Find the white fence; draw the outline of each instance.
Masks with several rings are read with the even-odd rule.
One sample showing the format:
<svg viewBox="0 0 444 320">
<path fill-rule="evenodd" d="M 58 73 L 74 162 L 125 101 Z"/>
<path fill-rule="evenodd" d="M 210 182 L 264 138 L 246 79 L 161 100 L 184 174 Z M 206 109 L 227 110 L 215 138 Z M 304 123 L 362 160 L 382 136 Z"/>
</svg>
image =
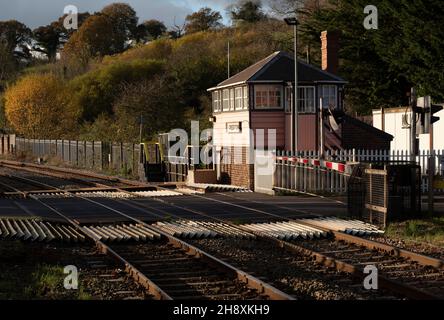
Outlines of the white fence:
<svg viewBox="0 0 444 320">
<path fill-rule="evenodd" d="M 284 161 L 276 161 L 274 169 L 276 171 L 273 179 L 261 175 L 256 172 L 255 177 L 256 191 L 261 192 L 269 192 L 269 187 L 272 183 L 274 188 L 283 189 L 296 189 L 307 192 L 325 192 L 343 194 L 347 193 L 347 185 L 348 175 L 323 168 L 312 168 L 302 165 Z M 411 157 L 408 151 L 371 150 L 344 150 L 335 153 L 327 152 L 325 155 L 325 160 L 334 162 L 351 163 L 404 162 L 411 162 Z M 433 152 L 425 151 L 421 151 L 417 157 L 415 162 L 421 166 L 421 172 L 422 176 L 421 187 L 423 193 L 428 192 L 428 160 L 432 155 L 435 160 L 435 174 L 444 177 L 444 150 L 436 150 Z M 307 151 L 296 154 L 289 152 L 278 152 L 278 155 L 283 156 L 291 157 L 295 156 L 310 159 L 320 159 L 319 152 Z M 269 157 L 271 162 L 274 155 L 270 154 L 259 156 L 256 153 L 256 161 L 255 170 L 259 162 L 265 162 L 264 157 Z M 436 192 L 444 192 L 444 190 L 436 190 Z"/>
<path fill-rule="evenodd" d="M 327 152 L 324 159 L 331 161 L 348 162 L 387 162 L 391 161 L 395 162 L 399 161 L 400 162 L 404 161 L 409 162 L 411 158 L 409 151 L 371 150 L 343 150 L 335 153 Z M 428 174 L 428 160 L 431 156 L 435 156 L 435 174 L 444 176 L 444 150 L 435 150 L 431 154 L 429 150 L 422 150 L 416 158 L 416 162 L 421 166 L 423 176 Z M 307 151 L 309 152 L 302 152 L 299 154 L 303 157 L 320 159 L 318 152 Z"/>
<path fill-rule="evenodd" d="M 327 158 L 334 159 L 337 161 L 352 162 L 381 162 L 379 161 L 388 162 L 408 162 L 411 160 L 411 156 L 409 152 L 405 150 L 390 151 L 390 150 L 348 150 L 344 151 L 341 151 L 336 154 L 327 154 Z M 431 156 L 435 159 L 435 170 L 434 174 L 444 177 L 444 150 L 435 150 L 431 153 L 430 150 L 421 150 L 416 158 L 415 162 L 421 166 L 421 172 L 422 176 L 421 187 L 423 193 L 427 192 L 429 187 L 428 168 L 429 166 L 428 161 Z M 444 190 L 436 189 L 435 192 L 444 192 Z"/>
</svg>

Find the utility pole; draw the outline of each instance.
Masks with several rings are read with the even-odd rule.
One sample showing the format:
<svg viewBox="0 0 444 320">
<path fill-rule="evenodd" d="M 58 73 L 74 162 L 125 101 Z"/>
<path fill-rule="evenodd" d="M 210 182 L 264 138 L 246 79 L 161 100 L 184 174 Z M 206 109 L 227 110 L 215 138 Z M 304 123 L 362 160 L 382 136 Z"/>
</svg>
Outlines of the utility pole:
<svg viewBox="0 0 444 320">
<path fill-rule="evenodd" d="M 433 105 L 431 101 L 431 96 L 426 96 L 418 99 L 417 104 L 418 109 L 416 111 L 420 113 L 421 127 L 424 129 L 420 132 L 424 133 L 429 134 L 429 156 L 427 160 L 428 176 L 428 211 L 431 216 L 434 212 L 434 182 L 436 170 L 436 156 L 434 148 L 434 131 L 433 124 L 439 120 L 439 117 L 434 116 L 434 114 L 443 110 L 443 106 L 439 105 Z"/>
<path fill-rule="evenodd" d="M 298 72 L 297 51 L 298 29 L 299 23 L 297 19 L 297 11 L 294 18 L 288 18 L 284 19 L 287 24 L 294 27 L 294 77 L 295 75 L 293 106 L 291 110 L 291 118 L 292 122 L 291 131 L 292 131 L 291 138 L 291 142 L 292 150 L 291 150 L 293 154 L 298 151 Z"/>
<path fill-rule="evenodd" d="M 416 162 L 417 140 L 416 136 L 417 126 L 417 101 L 416 92 L 415 88 L 412 88 L 411 91 L 410 96 L 411 116 L 410 137 L 410 158 L 411 162 Z"/>
<path fill-rule="evenodd" d="M 227 65 L 228 75 L 227 79 L 230 78 L 231 74 L 231 67 L 230 63 L 231 55 L 230 41 L 228 41 L 227 56 Z"/>
<path fill-rule="evenodd" d="M 424 103 L 425 109 L 430 111 L 430 115 L 427 118 L 428 125 L 429 131 L 429 150 L 430 156 L 428 160 L 428 181 L 429 185 L 428 190 L 428 205 L 429 215 L 432 215 L 434 212 L 434 186 L 435 164 L 434 143 L 433 138 L 434 140 L 433 119 L 433 114 L 431 102 L 431 96 L 426 96 Z"/>
<path fill-rule="evenodd" d="M 320 101 L 320 113 L 319 111 L 320 119 L 320 123 L 319 121 L 320 129 L 320 150 L 319 154 L 321 159 L 324 159 L 325 148 L 324 141 L 324 127 L 323 108 L 323 99 L 321 96 Z"/>
<path fill-rule="evenodd" d="M 143 115 L 140 115 L 140 121 L 139 136 L 140 144 L 144 143 L 143 142 Z"/>
</svg>

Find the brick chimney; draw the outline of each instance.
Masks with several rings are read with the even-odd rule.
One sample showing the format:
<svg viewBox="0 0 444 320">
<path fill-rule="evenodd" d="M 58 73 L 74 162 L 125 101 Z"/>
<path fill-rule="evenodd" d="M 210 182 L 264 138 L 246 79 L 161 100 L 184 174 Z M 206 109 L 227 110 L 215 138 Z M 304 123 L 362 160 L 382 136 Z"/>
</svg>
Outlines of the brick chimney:
<svg viewBox="0 0 444 320">
<path fill-rule="evenodd" d="M 339 32 L 333 31 L 328 32 L 324 30 L 321 34 L 322 50 L 322 70 L 326 71 L 333 74 L 337 74 L 338 70 L 339 62 Z"/>
</svg>

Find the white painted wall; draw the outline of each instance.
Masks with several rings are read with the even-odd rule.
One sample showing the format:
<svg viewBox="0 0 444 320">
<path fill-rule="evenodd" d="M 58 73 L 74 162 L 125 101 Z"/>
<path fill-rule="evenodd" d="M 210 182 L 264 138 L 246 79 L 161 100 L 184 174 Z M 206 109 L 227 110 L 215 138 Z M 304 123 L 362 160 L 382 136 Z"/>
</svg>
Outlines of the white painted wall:
<svg viewBox="0 0 444 320">
<path fill-rule="evenodd" d="M 391 109 L 386 109 L 384 114 L 385 118 L 385 126 L 384 131 L 395 137 L 391 144 L 391 151 L 405 151 L 410 152 L 410 129 L 402 129 L 402 116 L 406 113 L 406 109 L 398 108 Z M 444 150 L 444 110 L 442 110 L 434 115 L 440 117 L 440 120 L 434 124 L 434 150 Z M 430 138 L 429 134 L 421 134 L 419 137 L 419 147 L 420 151 L 429 150 L 429 142 Z M 380 110 L 373 110 L 373 126 L 381 130 L 382 130 L 382 118 Z M 407 112 L 409 120 L 411 116 L 411 111 Z"/>
<path fill-rule="evenodd" d="M 244 111 L 240 112 L 231 112 L 215 113 L 216 120 L 213 124 L 213 142 L 215 146 L 250 146 L 250 126 L 249 111 Z M 242 133 L 227 133 L 227 123 L 236 123 L 238 122 L 242 122 Z"/>
</svg>

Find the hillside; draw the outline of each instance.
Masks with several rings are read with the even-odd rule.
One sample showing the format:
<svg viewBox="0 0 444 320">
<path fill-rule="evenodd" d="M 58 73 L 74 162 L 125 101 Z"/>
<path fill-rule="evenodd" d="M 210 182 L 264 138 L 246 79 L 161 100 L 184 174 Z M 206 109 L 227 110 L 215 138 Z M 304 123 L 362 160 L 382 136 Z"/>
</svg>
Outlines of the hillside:
<svg viewBox="0 0 444 320">
<path fill-rule="evenodd" d="M 63 89 L 57 88 L 57 92 L 64 93 L 60 103 L 66 106 L 57 112 L 57 117 L 50 120 L 46 112 L 34 112 L 46 118 L 50 123 L 40 128 L 33 126 L 41 121 L 35 118 L 25 125 L 22 118 L 22 108 L 9 108 L 6 114 L 12 125 L 18 133 L 36 137 L 50 137 L 79 138 L 99 140 L 107 140 L 111 137 L 117 141 L 138 141 L 140 116 L 144 119 L 144 139 L 151 139 L 159 132 L 177 128 L 188 128 L 191 120 L 202 119 L 202 126 L 208 126 L 208 117 L 211 111 L 211 104 L 207 89 L 227 78 L 227 45 L 230 40 L 231 52 L 230 62 L 232 74 L 240 71 L 251 64 L 277 50 L 284 50 L 291 46 L 287 33 L 289 28 L 281 22 L 269 21 L 241 27 L 195 33 L 176 39 L 160 39 L 136 47 L 119 54 L 92 60 L 85 69 L 80 71 L 65 64 L 63 60 L 55 63 L 25 70 L 22 77 L 15 86 L 19 89 L 10 88 L 5 96 L 8 103 L 13 104 L 19 92 L 25 90 L 34 91 L 31 82 L 25 80 L 30 77 L 45 77 L 49 74 L 56 78 L 58 85 L 63 85 Z M 49 94 L 40 96 L 37 108 L 46 109 L 55 98 Z M 73 124 L 61 130 L 57 127 L 61 121 Z"/>
<path fill-rule="evenodd" d="M 210 98 L 206 90 L 227 77 L 227 44 L 231 44 L 231 75 L 277 50 L 293 51 L 293 31 L 282 21 L 271 18 L 254 8 L 255 15 L 246 15 L 251 21 L 233 24 L 229 27 L 220 24 L 220 14 L 204 8 L 189 16 L 186 28 L 159 32 L 156 37 L 143 38 L 137 31 L 147 23 L 137 24 L 136 12 L 126 4 L 114 4 L 93 15 L 87 14 L 79 30 L 70 35 L 64 35 L 64 45 L 60 47 L 62 58 L 52 63 L 35 62 L 6 78 L 7 64 L 0 64 L 0 91 L 7 87 L 4 98 L 0 98 L 0 123 L 3 128 L 8 127 L 19 134 L 37 138 L 78 138 L 100 140 L 139 141 L 140 118 L 144 125 L 144 139 L 152 139 L 157 133 L 175 128 L 189 128 L 189 120 L 201 120 L 201 127 L 210 126 L 207 122 L 211 108 Z M 300 14 L 300 35 L 298 43 L 299 58 L 309 57 L 310 63 L 320 66 L 320 35 L 323 30 L 340 31 L 339 75 L 348 81 L 345 91 L 345 109 L 350 114 L 369 115 L 372 109 L 404 105 L 408 103 L 407 93 L 415 86 L 419 95 L 431 95 L 434 102 L 441 102 L 444 97 L 444 85 L 442 69 L 444 62 L 443 29 L 436 26 L 444 15 L 442 2 L 435 0 L 420 0 L 411 5 L 397 5 L 388 0 L 379 1 L 379 27 L 373 31 L 363 27 L 365 0 L 330 0 L 328 4 L 308 6 Z M 0 25 L 27 30 L 22 24 L 0 21 Z M 113 16 L 122 23 L 116 29 L 109 17 Z M 130 40 L 140 44 L 128 49 L 123 45 Z M 8 61 L 11 51 L 4 56 L 0 49 L 0 61 Z M 427 14 L 428 10 L 435 13 L 432 17 Z"/>
</svg>

